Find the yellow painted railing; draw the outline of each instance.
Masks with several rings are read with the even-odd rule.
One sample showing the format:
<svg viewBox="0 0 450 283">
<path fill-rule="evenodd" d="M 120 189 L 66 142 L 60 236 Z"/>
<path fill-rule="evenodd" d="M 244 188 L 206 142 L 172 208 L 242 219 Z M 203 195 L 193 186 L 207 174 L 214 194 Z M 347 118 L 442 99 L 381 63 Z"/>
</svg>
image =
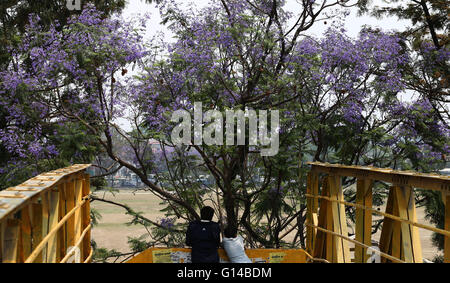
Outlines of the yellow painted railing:
<svg viewBox="0 0 450 283">
<path fill-rule="evenodd" d="M 157 247 L 148 249 L 140 253 L 125 263 L 185 263 L 190 262 L 191 249 L 187 248 L 159 248 Z M 255 263 L 306 263 L 308 259 L 308 255 L 301 249 L 247 249 L 246 252 L 247 256 Z M 218 249 L 219 256 L 221 262 L 230 262 L 224 249 Z"/>
<path fill-rule="evenodd" d="M 347 263 L 352 261 L 348 242 L 354 243 L 354 262 L 368 262 L 369 256 L 368 252 L 377 253 L 380 257 L 382 262 L 412 262 L 419 263 L 423 262 L 420 238 L 418 228 L 426 229 L 444 235 L 445 239 L 444 254 L 444 261 L 450 263 L 450 177 L 434 174 L 425 174 L 414 172 L 371 167 L 353 166 L 312 162 L 307 183 L 307 251 L 315 258 L 325 259 L 329 262 Z M 426 225 L 417 222 L 415 199 L 413 188 L 440 191 L 445 205 L 445 228 L 441 229 Z M 372 207 L 372 190 L 374 181 L 382 181 L 390 184 L 389 194 L 384 213 Z M 345 202 L 342 186 L 342 177 L 352 177 L 357 179 L 356 190 L 356 202 Z M 383 217 L 383 224 L 379 241 L 379 249 L 373 249 L 372 244 L 372 214 Z M 355 238 L 350 238 L 348 232 L 348 224 L 345 209 L 347 205 L 356 209 Z"/>
<path fill-rule="evenodd" d="M 315 163 L 309 163 L 312 167 L 308 175 L 307 194 L 307 249 L 287 251 L 289 255 L 279 262 L 367 262 L 370 252 L 379 254 L 383 262 L 423 262 L 418 228 L 427 229 L 445 236 L 444 261 L 450 263 L 450 177 L 432 174 L 424 174 L 371 167 L 349 166 Z M 0 191 L 0 262 L 6 263 L 23 262 L 90 262 L 92 257 L 90 242 L 90 233 L 91 229 L 89 197 L 90 191 L 90 177 L 85 171 L 90 165 L 81 164 L 54 171 L 37 176 L 20 185 Z M 414 193 L 413 188 L 419 188 L 440 191 L 445 205 L 445 228 L 440 229 L 417 222 Z M 372 208 L 372 189 L 374 181 L 381 181 L 391 184 L 385 212 Z M 345 201 L 341 182 L 343 177 L 357 177 L 356 192 L 356 201 L 352 203 Z M 372 217 L 374 213 L 384 218 L 379 244 L 379 250 L 372 247 Z M 356 211 L 355 238 L 349 237 L 347 219 L 345 211 L 346 206 L 354 207 Z M 260 250 L 256 251 L 248 250 L 255 253 L 254 258 L 267 257 L 267 262 L 279 259 L 282 251 Z M 149 249 L 128 262 L 154 262 L 155 249 Z M 349 242 L 354 244 L 354 260 L 351 259 Z M 168 261 L 167 250 L 160 256 Z M 171 253 L 177 251 L 170 249 Z"/>
<path fill-rule="evenodd" d="M 31 179 L 20 185 L 0 191 L 0 262 L 7 263 L 23 262 L 27 263 L 38 262 L 50 263 L 65 262 L 90 262 L 92 255 L 90 243 L 90 207 L 89 203 L 90 185 L 90 177 L 84 170 L 91 166 L 87 164 L 80 164 L 40 175 Z"/>
</svg>

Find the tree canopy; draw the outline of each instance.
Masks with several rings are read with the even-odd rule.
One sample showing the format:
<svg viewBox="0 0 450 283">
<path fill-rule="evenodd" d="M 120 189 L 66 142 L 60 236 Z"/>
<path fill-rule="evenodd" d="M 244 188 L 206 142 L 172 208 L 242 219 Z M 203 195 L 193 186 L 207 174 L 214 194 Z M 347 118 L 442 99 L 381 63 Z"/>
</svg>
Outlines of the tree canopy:
<svg viewBox="0 0 450 283">
<path fill-rule="evenodd" d="M 0 169 L 11 181 L 18 177 L 15 172 L 31 160 L 57 165 L 78 160 L 93 162 L 106 175 L 124 167 L 136 174 L 148 190 L 160 197 L 166 206 L 163 222 L 157 223 L 126 207 L 135 224 L 150 226 L 168 243 L 179 246 L 186 222 L 199 217 L 198 210 L 206 199 L 213 199 L 222 222 L 239 228 L 253 246 L 275 247 L 304 245 L 306 161 L 317 161 L 419 170 L 426 172 L 440 169 L 450 152 L 447 104 L 449 51 L 447 45 L 417 35 L 412 42 L 407 34 L 399 34 L 366 28 L 355 38 L 349 37 L 342 25 L 332 25 L 322 37 L 313 37 L 305 33 L 311 26 L 327 19 L 326 12 L 333 8 L 342 8 L 345 14 L 355 4 L 368 11 L 365 1 L 302 1 L 295 12 L 285 10 L 285 1 L 254 1 L 216 0 L 199 12 L 181 10 L 173 0 L 157 2 L 165 22 L 176 37 L 175 43 L 144 42 L 143 29 L 150 19 L 143 17 L 128 21 L 110 13 L 123 8 L 123 0 L 107 8 L 87 3 L 81 11 L 61 21 L 47 18 L 36 9 L 27 18 L 18 20 L 20 36 L 5 45 L 8 58 L 0 72 L 0 142 L 8 156 Z M 174 111 L 184 109 L 193 115 L 195 102 L 202 102 L 203 111 L 216 110 L 224 114 L 228 110 L 280 110 L 279 153 L 270 157 L 260 156 L 264 144 L 252 145 L 247 137 L 244 144 L 235 146 L 198 144 L 178 146 L 170 138 L 175 125 L 170 118 Z M 128 117 L 134 128 L 128 132 L 117 125 L 117 118 Z M 215 181 L 212 186 L 196 181 L 195 175 L 209 175 Z M 408 102 L 400 99 L 408 90 L 420 93 Z M 350 186 L 355 180 L 345 179 L 346 197 L 353 198 Z M 287 230 L 297 232 L 292 242 L 286 240 Z M 446 27 L 437 18 L 434 25 L 437 31 Z M 420 3 L 413 1 L 418 5 L 409 8 L 413 19 Z M 142 239 L 131 241 L 135 248 L 142 247 Z M 151 146 L 156 141 L 161 149 L 155 152 Z M 442 9 L 437 0 L 431 11 Z M 375 189 L 382 193 L 384 187 L 380 183 Z M 131 73 L 131 68 L 140 69 L 138 75 Z M 399 15 L 398 9 L 392 8 L 389 12 Z M 380 15 L 388 10 L 373 10 Z M 421 38 L 420 45 L 414 44 L 417 37 Z M 148 174 L 156 174 L 155 181 Z"/>
</svg>

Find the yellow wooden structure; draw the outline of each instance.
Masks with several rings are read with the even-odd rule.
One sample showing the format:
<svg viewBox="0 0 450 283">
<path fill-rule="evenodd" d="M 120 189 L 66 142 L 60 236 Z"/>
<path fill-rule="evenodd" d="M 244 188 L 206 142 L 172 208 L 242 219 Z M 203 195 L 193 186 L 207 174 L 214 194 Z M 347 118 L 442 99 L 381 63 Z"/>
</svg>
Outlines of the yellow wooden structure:
<svg viewBox="0 0 450 283">
<path fill-rule="evenodd" d="M 315 258 L 325 259 L 329 262 L 345 263 L 352 262 L 349 245 L 349 241 L 355 245 L 354 254 L 354 261 L 361 263 L 367 262 L 369 256 L 368 251 L 377 253 L 382 258 L 382 262 L 396 262 L 419 263 L 423 262 L 420 238 L 418 228 L 427 229 L 445 236 L 444 261 L 450 264 L 450 177 L 434 174 L 424 174 L 411 171 L 399 171 L 386 168 L 378 168 L 367 166 L 347 166 L 334 164 L 311 162 L 311 170 L 308 175 L 307 184 L 307 252 Z M 433 190 L 441 192 L 445 207 L 445 228 L 441 229 L 426 225 L 417 222 L 415 201 L 413 188 L 419 188 L 427 190 Z M 390 184 L 389 194 L 385 210 L 382 212 L 372 207 L 372 190 L 374 181 L 382 181 Z M 373 213 L 384 217 L 378 250 L 371 246 L 372 217 Z M 344 200 L 342 181 L 344 177 L 356 178 L 356 202 L 352 203 Z M 356 207 L 355 239 L 350 238 L 348 234 L 348 224 L 345 212 L 346 206 Z"/>
<path fill-rule="evenodd" d="M 279 262 L 283 263 L 326 262 L 348 263 L 353 262 L 368 262 L 369 252 L 379 254 L 383 262 L 423 262 L 418 228 L 427 229 L 445 236 L 444 261 L 450 263 L 450 177 L 438 175 L 363 166 L 348 166 L 313 162 L 307 180 L 307 250 L 295 249 L 290 250 L 274 249 L 251 249 L 245 251 L 254 262 Z M 0 191 L 0 262 L 8 263 L 23 262 L 75 262 L 86 263 L 91 262 L 92 254 L 90 243 L 90 176 L 85 172 L 90 164 L 81 164 L 39 175 L 20 185 Z M 414 194 L 414 188 L 440 191 L 445 205 L 445 228 L 440 229 L 417 222 Z M 145 263 L 160 262 L 187 262 L 191 249 L 165 248 L 152 248 L 137 255 L 128 261 Z M 389 194 L 384 213 L 372 207 L 372 189 L 375 181 L 381 181 L 390 184 Z M 372 214 L 383 216 L 383 226 L 379 243 L 379 250 L 372 248 Z M 348 202 L 344 200 L 342 181 L 343 177 L 356 178 L 356 202 Z M 348 223 L 345 211 L 346 206 L 353 206 L 356 210 L 355 238 L 349 237 L 348 230 Z M 228 261 L 224 251 L 218 250 L 223 262 Z M 353 243 L 355 247 L 352 254 L 349 243 Z"/>
<path fill-rule="evenodd" d="M 253 263 L 307 263 L 307 256 L 303 249 L 247 249 L 246 253 Z M 183 263 L 190 262 L 190 257 L 191 249 L 185 248 L 151 248 L 137 255 L 128 261 L 126 263 Z M 218 250 L 221 262 L 229 262 L 226 252 L 222 249 Z"/>
<path fill-rule="evenodd" d="M 33 178 L 20 185 L 0 191 L 0 258 L 3 263 L 22 263 L 91 262 L 92 252 L 90 242 L 90 204 L 89 200 L 90 190 L 90 177 L 85 171 L 90 165 L 80 164 L 46 173 Z"/>
</svg>

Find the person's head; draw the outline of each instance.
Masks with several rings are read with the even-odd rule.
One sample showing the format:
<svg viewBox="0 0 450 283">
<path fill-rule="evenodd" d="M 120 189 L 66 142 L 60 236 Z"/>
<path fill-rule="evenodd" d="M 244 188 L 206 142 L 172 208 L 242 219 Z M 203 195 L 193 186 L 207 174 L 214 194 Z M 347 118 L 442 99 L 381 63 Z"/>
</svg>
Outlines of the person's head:
<svg viewBox="0 0 450 283">
<path fill-rule="evenodd" d="M 214 209 L 213 208 L 209 206 L 206 206 L 202 208 L 200 212 L 201 216 L 200 214 L 202 220 L 206 220 L 211 221 L 213 217 L 214 213 Z"/>
<path fill-rule="evenodd" d="M 237 236 L 237 229 L 234 227 L 229 225 L 225 228 L 224 232 L 224 236 L 227 238 L 236 238 Z"/>
</svg>

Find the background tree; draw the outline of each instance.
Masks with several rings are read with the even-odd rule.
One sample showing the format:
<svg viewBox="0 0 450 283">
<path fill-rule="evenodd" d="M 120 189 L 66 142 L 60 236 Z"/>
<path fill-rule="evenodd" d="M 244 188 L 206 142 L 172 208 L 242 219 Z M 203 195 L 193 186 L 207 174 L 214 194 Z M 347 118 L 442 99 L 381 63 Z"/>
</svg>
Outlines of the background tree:
<svg viewBox="0 0 450 283">
<path fill-rule="evenodd" d="M 450 116 L 449 107 L 449 84 L 450 78 L 449 57 L 450 49 L 449 32 L 450 24 L 448 14 L 448 1 L 436 0 L 425 0 L 397 1 L 387 1 L 381 6 L 375 6 L 364 3 L 360 12 L 369 13 L 379 18 L 386 16 L 394 16 L 400 19 L 409 20 L 410 24 L 403 30 L 399 32 L 408 42 L 413 58 L 406 69 L 403 78 L 407 90 L 429 102 L 422 107 L 427 108 L 428 113 L 427 117 L 416 117 L 415 122 L 411 127 L 415 128 L 414 132 L 419 131 L 430 141 L 436 133 L 447 135 L 448 137 Z M 421 192 L 419 203 L 425 207 L 427 218 L 439 228 L 444 228 L 444 210 L 441 195 L 430 192 Z M 433 169 L 428 167 L 423 163 L 430 163 L 426 159 L 427 154 L 418 154 L 416 161 L 411 168 L 428 172 Z M 446 149 L 441 156 L 442 161 L 448 160 L 448 140 L 438 140 L 433 142 Z M 435 233 L 432 238 L 439 249 L 443 249 L 443 236 Z M 442 120 L 443 127 L 429 129 L 426 125 L 434 120 Z M 408 145 L 407 147 L 417 152 L 414 146 Z"/>
<path fill-rule="evenodd" d="M 56 146 L 49 149 L 55 153 L 57 147 L 58 154 L 56 159 L 55 155 L 50 159 L 43 155 L 35 159 L 33 155 L 28 155 L 23 152 L 19 154 L 6 146 L 4 142 L 0 143 L 0 188 L 5 188 L 21 182 L 39 173 L 67 166 L 72 163 L 89 163 L 99 150 L 91 138 L 85 135 L 85 130 L 77 125 L 73 124 L 59 127 L 60 131 L 57 139 L 53 134 L 58 125 L 41 127 L 41 134 L 43 139 L 49 138 L 54 140 Z M 12 50 L 22 43 L 22 37 L 26 31 L 26 27 L 29 23 L 29 16 L 33 14 L 39 16 L 39 24 L 44 30 L 57 23 L 56 31 L 60 31 L 66 27 L 68 19 L 73 15 L 79 15 L 81 11 L 71 11 L 66 8 L 67 0 L 44 0 L 40 1 L 22 0 L 5 0 L 0 3 L 0 71 L 7 72 L 9 64 L 14 60 Z M 121 11 L 125 5 L 125 0 L 94 0 L 89 2 L 94 4 L 98 10 L 103 12 L 102 17 L 108 17 L 112 14 Z M 24 111 L 34 112 L 34 117 L 22 125 L 24 132 L 34 128 L 38 122 L 34 120 L 44 118 L 36 115 L 36 103 L 34 107 L 25 95 L 15 95 L 16 103 Z M 0 104 L 0 128 L 3 132 L 9 127 L 8 118 L 7 104 Z M 27 57 L 30 50 L 23 50 L 22 56 Z M 9 95 L 8 91 L 3 90 L 2 95 Z"/>
<path fill-rule="evenodd" d="M 322 38 L 313 38 L 304 34 L 313 24 L 330 19 L 324 12 L 333 7 L 351 7 L 350 1 L 304 1 L 298 4 L 297 14 L 285 11 L 283 1 L 230 1 L 216 1 L 201 11 L 184 12 L 172 2 L 164 1 L 159 6 L 166 22 L 177 37 L 173 44 L 155 41 L 146 46 L 142 42 L 141 27 L 147 22 L 145 18 L 130 22 L 114 17 L 106 17 L 92 5 L 85 6 L 80 15 L 70 18 L 63 29 L 56 22 L 47 27 L 40 24 L 38 16 L 32 16 L 18 45 L 10 47 L 11 61 L 1 73 L 0 102 L 5 112 L 6 122 L 0 133 L 0 138 L 7 151 L 23 160 L 29 155 L 36 160 L 49 159 L 52 163 L 61 154 L 67 158 L 78 158 L 77 152 L 85 150 L 106 155 L 110 159 L 97 164 L 104 176 L 124 167 L 136 174 L 148 190 L 160 197 L 165 207 L 166 217 L 159 222 L 146 218 L 126 205 L 110 202 L 123 208 L 133 217 L 131 223 L 147 226 L 151 240 L 139 238 L 129 240 L 135 253 L 152 244 L 183 245 L 182 238 L 187 221 L 199 218 L 198 209 L 207 199 L 215 204 L 221 223 L 238 227 L 252 247 L 296 247 L 304 245 L 305 198 L 305 162 L 311 160 L 407 169 L 414 166 L 422 170 L 437 168 L 440 156 L 448 151 L 448 127 L 440 120 L 433 119 L 433 108 L 428 98 L 422 97 L 410 103 L 403 102 L 398 98 L 406 88 L 405 75 L 413 57 L 402 37 L 365 28 L 356 39 L 349 38 L 339 26 L 332 27 Z M 197 145 L 176 146 L 170 138 L 172 128 L 171 115 L 175 110 L 184 109 L 192 113 L 194 102 L 202 102 L 204 110 L 281 110 L 280 153 L 270 157 L 261 157 L 263 145 L 251 146 L 247 136 L 244 146 Z M 74 136 L 74 130 L 86 133 L 78 145 L 63 142 L 64 135 Z M 115 124 L 118 117 L 128 116 L 133 126 L 133 131 L 125 131 Z M 355 180 L 349 179 L 344 182 L 346 196 L 351 199 L 354 194 L 351 185 Z M 143 69 L 139 76 L 131 76 L 127 70 L 135 65 Z M 206 184 L 196 177 L 206 174 L 213 178 L 214 184 Z M 151 145 L 156 140 L 161 150 L 155 154 Z M 103 257 L 118 256 L 105 251 Z M 383 184 L 378 184 L 376 190 L 383 192 Z M 419 153 L 425 153 L 429 160 L 425 160 Z"/>
</svg>

